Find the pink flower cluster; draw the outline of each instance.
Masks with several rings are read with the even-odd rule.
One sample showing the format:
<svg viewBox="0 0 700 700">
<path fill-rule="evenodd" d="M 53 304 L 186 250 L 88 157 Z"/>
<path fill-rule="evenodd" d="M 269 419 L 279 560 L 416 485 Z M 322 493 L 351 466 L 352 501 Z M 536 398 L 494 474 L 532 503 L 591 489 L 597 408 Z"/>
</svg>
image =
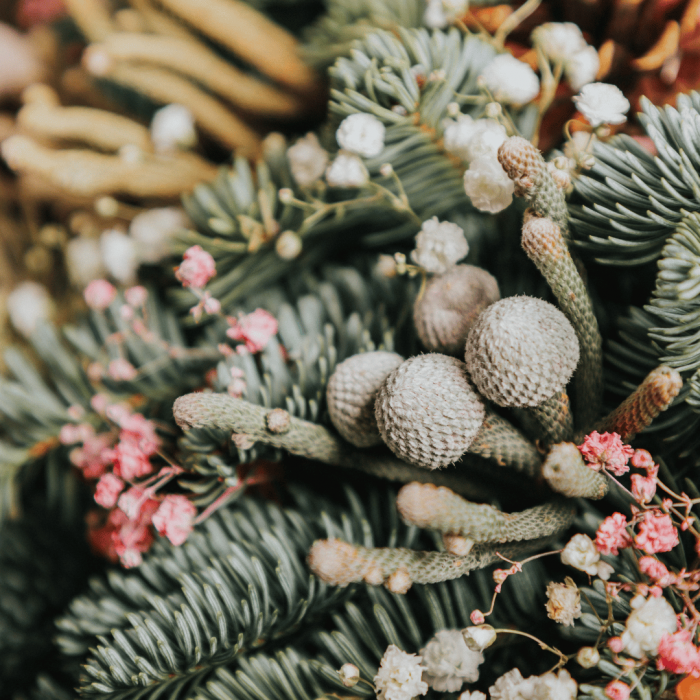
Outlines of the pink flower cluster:
<svg viewBox="0 0 700 700">
<path fill-rule="evenodd" d="M 659 644 L 657 666 L 658 670 L 667 670 L 673 673 L 684 674 L 690 674 L 696 677 L 700 677 L 700 650 L 692 642 L 692 633 L 688 630 L 680 630 L 672 634 L 666 631 Z"/>
<path fill-rule="evenodd" d="M 116 288 L 110 283 L 103 279 L 97 279 L 90 282 L 84 291 L 84 298 L 89 308 L 95 310 L 102 311 L 109 307 L 111 303 L 115 300 L 117 293 Z"/>
<path fill-rule="evenodd" d="M 241 315 L 238 319 L 231 317 L 227 319 L 230 327 L 225 333 L 229 338 L 244 342 L 245 346 L 239 346 L 238 351 L 256 353 L 262 351 L 273 336 L 277 333 L 278 327 L 277 320 L 269 313 L 262 309 L 257 309 L 253 312 L 245 315 Z"/>
<path fill-rule="evenodd" d="M 621 437 L 616 433 L 607 433 L 599 434 L 596 430 L 585 437 L 583 444 L 579 446 L 579 450 L 591 469 L 596 471 L 607 470 L 619 477 L 630 470 L 627 464 L 634 453 L 633 448 L 623 443 Z"/>
<path fill-rule="evenodd" d="M 179 266 L 175 268 L 175 276 L 182 284 L 184 288 L 191 288 L 202 289 L 216 273 L 216 266 L 213 257 L 207 252 L 202 249 L 200 245 L 195 245 L 186 250 L 183 257 L 183 261 Z"/>
<path fill-rule="evenodd" d="M 632 545 L 648 554 L 670 551 L 679 543 L 678 533 L 669 515 L 655 508 L 644 512 L 636 521 L 640 531 L 632 538 L 626 529 L 629 524 L 625 516 L 618 512 L 604 519 L 596 534 L 596 547 L 601 554 L 612 555 L 617 555 L 620 550 Z"/>
</svg>

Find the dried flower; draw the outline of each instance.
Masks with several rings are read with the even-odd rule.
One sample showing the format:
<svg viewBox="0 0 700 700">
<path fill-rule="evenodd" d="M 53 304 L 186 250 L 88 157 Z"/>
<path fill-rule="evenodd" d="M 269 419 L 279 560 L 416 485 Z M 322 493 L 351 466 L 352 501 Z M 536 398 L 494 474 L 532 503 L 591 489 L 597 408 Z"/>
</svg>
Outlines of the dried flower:
<svg viewBox="0 0 700 700">
<path fill-rule="evenodd" d="M 561 554 L 561 561 L 566 564 L 592 575 L 598 574 L 598 564 L 600 560 L 600 555 L 593 542 L 587 535 L 579 533 L 573 536 L 567 544 Z"/>
<path fill-rule="evenodd" d="M 216 273 L 216 266 L 213 257 L 207 252 L 202 249 L 198 244 L 187 249 L 183 256 L 183 261 L 179 266 L 175 268 L 175 275 L 185 288 L 193 287 L 199 289 L 203 288 Z"/>
<path fill-rule="evenodd" d="M 521 105 L 529 102 L 537 96 L 540 88 L 539 79 L 531 67 L 508 53 L 504 53 L 495 57 L 485 68 L 481 76 L 485 85 L 497 101 L 507 104 Z"/>
<path fill-rule="evenodd" d="M 466 12 L 468 8 L 468 0 L 427 0 L 427 5 L 423 17 L 423 21 L 426 26 L 432 29 L 443 29 L 452 23 Z"/>
<path fill-rule="evenodd" d="M 360 679 L 360 672 L 358 667 L 351 663 L 345 663 L 338 672 L 338 673 L 342 682 L 345 687 L 354 687 Z"/>
<path fill-rule="evenodd" d="M 444 147 L 447 152 L 465 161 L 469 161 L 469 144 L 476 131 L 477 122 L 469 115 L 459 114 L 456 120 L 450 119 L 446 119 L 443 125 L 444 127 L 443 137 Z"/>
<path fill-rule="evenodd" d="M 439 222 L 437 216 L 423 222 L 421 230 L 416 237 L 416 247 L 411 253 L 411 258 L 414 263 L 422 267 L 428 272 L 443 274 L 460 260 L 467 255 L 469 248 L 462 228 L 456 224 L 449 222 Z"/>
<path fill-rule="evenodd" d="M 148 296 L 148 292 L 146 288 L 142 286 L 134 286 L 125 290 L 124 295 L 125 299 L 129 305 L 135 308 L 140 308 L 146 303 Z"/>
<path fill-rule="evenodd" d="M 462 634 L 467 647 L 471 650 L 477 652 L 481 652 L 490 646 L 496 641 L 497 635 L 494 628 L 488 624 L 481 624 L 472 627 L 468 627 L 462 630 Z"/>
<path fill-rule="evenodd" d="M 184 495 L 166 495 L 152 518 L 153 524 L 161 535 L 165 536 L 176 546 L 181 545 L 187 538 L 193 527 L 193 523 L 197 510 L 194 504 Z"/>
<path fill-rule="evenodd" d="M 295 232 L 287 229 L 280 234 L 275 243 L 275 249 L 280 258 L 287 260 L 292 260 L 299 256 L 303 247 L 303 243 L 301 237 Z"/>
<path fill-rule="evenodd" d="M 294 145 L 287 149 L 287 156 L 292 174 L 296 182 L 302 187 L 307 187 L 321 178 L 328 164 L 328 153 L 320 144 L 317 137 L 314 133 L 310 132 L 306 136 L 297 140 Z"/>
<path fill-rule="evenodd" d="M 661 670 L 667 670 L 673 673 L 691 674 L 696 677 L 700 677 L 700 651 L 692 642 L 692 633 L 688 630 L 680 630 L 674 633 L 665 633 L 659 642 L 657 668 Z"/>
<path fill-rule="evenodd" d="M 152 472 L 153 468 L 148 456 L 135 441 L 127 439 L 122 439 L 117 445 L 114 450 L 114 473 L 127 481 L 131 481 L 139 477 L 144 476 Z"/>
<path fill-rule="evenodd" d="M 586 46 L 573 54 L 566 63 L 564 71 L 573 91 L 579 91 L 586 85 L 594 81 L 600 68 L 600 60 L 597 50 L 592 46 Z"/>
<path fill-rule="evenodd" d="M 575 583 L 571 578 L 567 577 L 564 583 L 560 583 L 550 582 L 547 586 L 546 593 L 548 600 L 546 607 L 549 618 L 565 626 L 574 626 L 574 619 L 581 617 L 580 592 Z"/>
<path fill-rule="evenodd" d="M 627 118 L 625 114 L 630 109 L 630 103 L 619 88 L 611 84 L 599 83 L 591 83 L 584 86 L 578 95 L 573 98 L 578 109 L 594 128 L 604 124 L 620 124 L 625 122 Z"/>
<path fill-rule="evenodd" d="M 675 612 L 669 603 L 662 597 L 652 597 L 645 600 L 639 596 L 630 602 L 634 609 L 627 620 L 625 630 L 621 636 L 621 640 L 627 653 L 636 658 L 641 658 L 645 655 L 656 656 L 661 639 L 665 633 L 673 633 L 677 629 Z"/>
<path fill-rule="evenodd" d="M 579 665 L 587 669 L 595 667 L 598 663 L 600 659 L 600 654 L 596 648 L 588 646 L 580 648 L 576 656 L 576 660 Z"/>
<path fill-rule="evenodd" d="M 122 284 L 129 284 L 134 281 L 138 264 L 136 245 L 132 238 L 122 231 L 115 229 L 111 229 L 103 232 L 100 238 L 100 248 L 104 267 L 113 278 Z"/>
<path fill-rule="evenodd" d="M 657 585 L 664 587 L 670 585 L 673 581 L 675 577 L 669 571 L 665 565 L 653 556 L 644 556 L 639 559 L 639 564 L 640 570 L 644 573 Z"/>
<path fill-rule="evenodd" d="M 341 123 L 336 133 L 338 144 L 345 150 L 369 158 L 379 155 L 384 148 L 385 126 L 376 116 L 368 113 L 356 113 L 348 116 Z"/>
<path fill-rule="evenodd" d="M 648 554 L 669 551 L 675 547 L 679 542 L 678 532 L 674 526 L 670 516 L 655 509 L 650 511 L 645 512 L 639 524 L 639 532 L 636 536 L 634 542 L 636 547 Z"/>
<path fill-rule="evenodd" d="M 6 306 L 11 323 L 18 332 L 27 337 L 33 333 L 39 323 L 50 318 L 54 310 L 54 305 L 46 287 L 36 282 L 27 281 L 19 284 L 7 297 Z"/>
<path fill-rule="evenodd" d="M 113 302 L 116 297 L 117 291 L 113 285 L 105 280 L 99 279 L 89 283 L 84 292 L 84 297 L 87 304 L 91 309 L 98 310 L 104 310 Z"/>
<path fill-rule="evenodd" d="M 611 555 L 617 555 L 620 549 L 624 549 L 632 544 L 632 538 L 626 530 L 628 524 L 626 517 L 622 514 L 618 512 L 604 519 L 597 531 L 595 543 L 598 550 L 601 554 Z"/>
<path fill-rule="evenodd" d="M 576 24 L 569 22 L 560 23 L 556 22 L 547 22 L 534 29 L 531 35 L 533 45 L 542 50 L 549 60 L 555 63 L 559 62 L 564 64 L 577 52 L 585 48 L 587 44 L 580 29 Z"/>
<path fill-rule="evenodd" d="M 352 153 L 347 153 L 340 151 L 326 171 L 326 179 L 330 187 L 348 187 L 352 188 L 361 187 L 367 183 L 369 179 L 369 174 L 362 160 L 356 155 Z"/>
<path fill-rule="evenodd" d="M 112 508 L 116 505 L 119 495 L 125 486 L 124 482 L 112 473 L 106 473 L 101 476 L 96 486 L 96 491 L 94 497 L 95 501 L 104 508 Z"/>
<path fill-rule="evenodd" d="M 134 239 L 139 260 L 144 263 L 154 264 L 159 262 L 171 254 L 170 246 L 176 232 L 188 226 L 188 220 L 183 210 L 177 207 L 168 207 L 149 209 L 135 216 L 129 227 L 129 234 Z"/>
<path fill-rule="evenodd" d="M 505 172 L 496 157 L 490 156 L 482 156 L 471 162 L 469 168 L 464 175 L 464 185 L 466 194 L 470 197 L 473 205 L 479 210 L 494 213 L 499 212 L 509 206 L 513 199 L 514 183 Z"/>
<path fill-rule="evenodd" d="M 653 498 L 656 492 L 656 478 L 648 476 L 644 477 L 634 473 L 631 477 L 631 491 L 637 502 L 644 504 L 649 503 Z"/>
<path fill-rule="evenodd" d="M 551 672 L 535 678 L 535 685 L 533 699 L 542 700 L 575 700 L 577 696 L 578 685 L 571 677 L 568 671 L 562 669 L 556 674 Z"/>
<path fill-rule="evenodd" d="M 529 700 L 534 697 L 534 692 L 536 681 L 536 676 L 531 676 L 524 680 L 518 668 L 514 668 L 496 680 L 495 684 L 489 688 L 489 692 L 490 700 Z"/>
<path fill-rule="evenodd" d="M 498 150 L 502 144 L 507 138 L 507 133 L 503 125 L 494 119 L 478 119 L 474 124 L 473 133 L 466 146 L 465 151 L 466 160 L 470 162 L 485 156 L 497 158 Z"/>
<path fill-rule="evenodd" d="M 110 378 L 116 381 L 130 381 L 137 377 L 137 370 L 129 361 L 123 358 L 119 358 L 110 362 L 108 368 L 108 374 Z"/>
<path fill-rule="evenodd" d="M 484 661 L 483 654 L 468 649 L 460 630 L 442 630 L 437 633 L 420 652 L 425 669 L 425 679 L 429 686 L 438 691 L 457 692 L 465 682 L 475 682 L 479 676 L 478 666 Z"/>
<path fill-rule="evenodd" d="M 257 309 L 253 312 L 236 318 L 228 318 L 231 327 L 225 332 L 228 337 L 235 340 L 243 341 L 247 350 L 252 353 L 261 352 L 273 336 L 277 333 L 278 327 L 277 320 L 268 312 L 262 309 Z"/>
<path fill-rule="evenodd" d="M 579 450 L 591 469 L 598 471 L 605 469 L 620 477 L 629 470 L 627 464 L 634 451 L 629 445 L 623 444 L 621 437 L 616 433 L 606 433 L 600 434 L 595 430 L 585 437 L 583 444 L 579 446 Z"/>
<path fill-rule="evenodd" d="M 196 145 L 197 137 L 194 118 L 191 112 L 186 106 L 179 104 L 170 104 L 156 111 L 153 117 L 150 128 L 152 141 L 157 153 L 171 153 L 181 148 L 187 149 Z"/>
<path fill-rule="evenodd" d="M 612 681 L 605 686 L 605 695 L 612 700 L 628 700 L 630 693 L 630 687 L 622 681 L 616 680 L 617 681 Z"/>
<path fill-rule="evenodd" d="M 422 657 L 401 651 L 398 647 L 392 644 L 386 650 L 381 660 L 378 672 L 374 679 L 378 700 L 411 700 L 419 695 L 425 695 L 428 691 L 429 687 L 427 683 L 421 680 L 423 668 L 421 665 Z"/>
</svg>

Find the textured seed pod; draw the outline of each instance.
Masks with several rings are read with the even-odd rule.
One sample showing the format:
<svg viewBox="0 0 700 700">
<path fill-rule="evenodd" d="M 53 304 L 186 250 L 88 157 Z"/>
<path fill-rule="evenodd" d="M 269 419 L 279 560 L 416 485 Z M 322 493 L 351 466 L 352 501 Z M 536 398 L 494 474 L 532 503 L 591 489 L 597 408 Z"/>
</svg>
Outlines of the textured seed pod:
<svg viewBox="0 0 700 700">
<path fill-rule="evenodd" d="M 479 430 L 484 419 L 484 404 L 469 382 L 464 363 L 454 358 L 438 354 L 426 354 L 409 359 L 392 372 L 377 394 L 375 412 L 379 431 L 384 441 L 399 458 L 416 465 L 433 469 L 451 464 L 462 456 Z"/>
<path fill-rule="evenodd" d="M 479 314 L 488 306 L 500 298 L 498 284 L 494 277 L 481 268 L 468 265 L 457 265 L 444 274 L 432 278 L 427 284 L 423 294 L 414 304 L 414 324 L 420 340 L 428 350 L 452 355 L 461 355 L 469 331 Z"/>
<path fill-rule="evenodd" d="M 551 304 L 536 298 L 522 296 L 508 298 L 492 304 L 480 315 L 469 334 L 466 345 L 465 361 L 472 379 L 480 392 L 500 406 L 517 407 L 537 406 L 565 387 L 576 367 L 579 357 L 579 347 L 575 331 L 563 313 Z"/>
<path fill-rule="evenodd" d="M 338 365 L 329 380 L 326 393 L 328 409 L 332 423 L 343 438 L 357 447 L 368 447 L 381 443 L 374 412 L 374 403 L 376 394 L 388 375 L 403 362 L 403 358 L 396 353 L 380 351 L 357 354 L 350 357 Z"/>
</svg>

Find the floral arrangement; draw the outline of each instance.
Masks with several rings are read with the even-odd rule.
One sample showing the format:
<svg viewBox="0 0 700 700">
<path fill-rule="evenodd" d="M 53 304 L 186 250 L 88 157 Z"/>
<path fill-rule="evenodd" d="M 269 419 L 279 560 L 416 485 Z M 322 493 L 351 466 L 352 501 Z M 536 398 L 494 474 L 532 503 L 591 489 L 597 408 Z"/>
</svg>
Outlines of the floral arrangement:
<svg viewBox="0 0 700 700">
<path fill-rule="evenodd" d="M 0 413 L 0 696 L 12 699 L 315 700 L 444 698 L 448 700 L 693 700 L 700 692 L 699 406 L 700 96 L 696 72 L 700 11 L 694 0 L 519 0 L 500 4 L 451 0 L 201 0 L 35 0 L 16 3 L 0 30 L 0 200 L 2 294 Z"/>
</svg>

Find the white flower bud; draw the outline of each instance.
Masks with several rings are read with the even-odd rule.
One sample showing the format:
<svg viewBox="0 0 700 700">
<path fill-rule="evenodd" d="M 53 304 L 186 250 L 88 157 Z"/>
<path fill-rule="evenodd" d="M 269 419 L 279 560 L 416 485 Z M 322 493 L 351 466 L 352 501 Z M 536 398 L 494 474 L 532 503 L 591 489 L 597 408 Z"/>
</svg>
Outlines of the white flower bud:
<svg viewBox="0 0 700 700">
<path fill-rule="evenodd" d="M 484 84 L 498 101 L 506 104 L 521 105 L 528 103 L 536 97 L 540 88 L 539 79 L 530 66 L 507 53 L 496 56 L 486 67 L 481 76 Z"/>
<path fill-rule="evenodd" d="M 497 638 L 497 634 L 494 628 L 488 624 L 483 624 L 475 626 L 469 627 L 462 630 L 462 634 L 467 647 L 473 651 L 481 652 L 493 644 Z"/>
<path fill-rule="evenodd" d="M 197 141 L 194 118 L 191 112 L 186 106 L 179 104 L 170 104 L 156 111 L 153 117 L 150 128 L 151 138 L 157 153 L 171 153 L 181 148 L 190 148 L 196 145 Z"/>
<path fill-rule="evenodd" d="M 502 106 L 497 102 L 489 102 L 485 107 L 484 112 L 487 118 L 496 118 L 502 114 Z"/>
<path fill-rule="evenodd" d="M 351 663 L 345 663 L 338 672 L 342 682 L 345 687 L 354 687 L 358 682 L 360 678 L 360 672 L 357 666 Z"/>
<path fill-rule="evenodd" d="M 573 536 L 567 544 L 561 554 L 561 561 L 565 564 L 592 575 L 598 574 L 598 563 L 600 559 L 600 555 L 595 546 L 594 542 L 586 534 L 579 534 Z"/>
<path fill-rule="evenodd" d="M 579 665 L 586 669 L 594 668 L 598 663 L 600 659 L 600 655 L 598 651 L 595 647 L 582 647 L 578 652 L 576 656 L 576 660 Z"/>
<path fill-rule="evenodd" d="M 48 320 L 52 316 L 54 309 L 54 304 L 46 288 L 41 284 L 30 281 L 19 283 L 7 297 L 6 306 L 10 320 L 15 329 L 24 336 L 28 337 L 33 333 L 40 321 Z"/>
<path fill-rule="evenodd" d="M 366 113 L 357 113 L 348 116 L 341 123 L 336 133 L 336 137 L 341 148 L 356 154 L 369 158 L 379 155 L 384 148 L 385 128 L 381 121 L 373 115 Z"/>
<path fill-rule="evenodd" d="M 297 257 L 301 253 L 303 245 L 302 240 L 296 232 L 290 230 L 286 230 L 280 234 L 275 243 L 275 249 L 280 258 L 287 260 L 291 260 Z"/>
<path fill-rule="evenodd" d="M 477 209 L 494 213 L 499 212 L 509 206 L 513 199 L 514 185 L 513 181 L 508 177 L 495 156 L 482 156 L 471 162 L 469 169 L 465 172 L 464 179 L 465 192 L 470 198 Z"/>
<path fill-rule="evenodd" d="M 575 91 L 579 91 L 586 85 L 594 81 L 600 67 L 600 62 L 597 50 L 592 46 L 587 46 L 572 55 L 567 62 L 565 66 L 565 74 L 569 81 L 571 88 Z"/>
<path fill-rule="evenodd" d="M 480 676 L 478 667 L 484 660 L 483 654 L 468 649 L 460 630 L 452 629 L 450 630 L 439 630 L 420 653 L 425 667 L 425 679 L 429 686 L 438 691 L 457 692 L 465 682 L 476 682 Z"/>
<path fill-rule="evenodd" d="M 103 263 L 108 272 L 114 279 L 123 284 L 128 284 L 134 282 L 138 261 L 135 242 L 124 232 L 114 229 L 103 232 L 100 239 L 100 245 Z"/>
<path fill-rule="evenodd" d="M 369 179 L 369 174 L 361 159 L 356 155 L 352 153 L 345 153 L 341 151 L 326 170 L 326 180 L 331 187 L 361 187 L 367 183 Z"/>
<path fill-rule="evenodd" d="M 563 23 L 549 22 L 539 26 L 532 32 L 531 37 L 534 46 L 541 49 L 550 61 L 565 63 L 577 52 L 585 48 L 587 44 L 580 29 L 576 24 L 568 22 Z"/>
<path fill-rule="evenodd" d="M 573 98 L 577 108 L 589 122 L 594 129 L 602 124 L 620 124 L 625 122 L 627 118 L 625 114 L 630 108 L 630 103 L 619 88 L 613 85 L 604 83 L 591 83 L 584 86 L 580 93 Z"/>
<path fill-rule="evenodd" d="M 306 187 L 312 184 L 322 177 L 328 163 L 328 153 L 320 144 L 315 134 L 310 132 L 305 137 L 298 139 L 294 145 L 287 149 L 287 155 L 292 175 L 299 186 Z"/>
</svg>

